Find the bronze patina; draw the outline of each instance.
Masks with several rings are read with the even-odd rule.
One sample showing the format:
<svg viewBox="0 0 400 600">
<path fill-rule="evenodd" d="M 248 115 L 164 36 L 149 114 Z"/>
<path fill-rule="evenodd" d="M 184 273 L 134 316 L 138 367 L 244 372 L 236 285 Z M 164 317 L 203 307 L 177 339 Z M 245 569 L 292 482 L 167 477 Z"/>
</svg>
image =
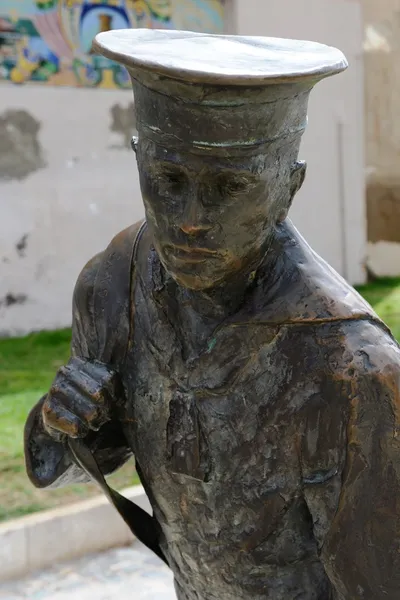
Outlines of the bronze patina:
<svg viewBox="0 0 400 600">
<path fill-rule="evenodd" d="M 306 125 L 308 96 L 317 81 L 346 69 L 346 58 L 336 49 L 310 42 L 252 37 L 216 36 L 174 31 L 125 30 L 101 33 L 95 40 L 95 50 L 127 66 L 133 80 L 138 138 L 134 143 L 147 221 L 127 228 L 84 267 L 74 292 L 72 358 L 59 370 L 48 394 L 33 408 L 26 425 L 26 459 L 29 476 L 36 486 L 47 487 L 85 480 L 86 474 L 73 459 L 67 439 L 82 439 L 105 475 L 112 472 L 133 455 L 154 511 L 154 540 L 173 572 L 178 600 L 398 600 L 400 596 L 400 350 L 390 332 L 360 296 L 309 247 L 287 217 L 292 200 L 304 180 L 305 163 L 298 161 L 299 144 Z"/>
</svg>

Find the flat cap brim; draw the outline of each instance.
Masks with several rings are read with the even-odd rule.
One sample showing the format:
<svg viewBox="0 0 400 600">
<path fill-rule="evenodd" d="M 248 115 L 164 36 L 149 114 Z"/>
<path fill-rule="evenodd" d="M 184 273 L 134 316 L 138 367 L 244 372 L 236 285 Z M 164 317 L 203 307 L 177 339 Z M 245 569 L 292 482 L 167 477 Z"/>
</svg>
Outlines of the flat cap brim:
<svg viewBox="0 0 400 600">
<path fill-rule="evenodd" d="M 104 32 L 97 35 L 93 43 L 93 50 L 124 65 L 131 71 L 142 70 L 174 79 L 189 81 L 193 83 L 244 86 L 248 87 L 322 79 L 345 70 L 348 65 L 346 58 L 340 50 L 326 45 L 308 41 L 261 37 L 205 34 L 184 31 L 137 29 L 123 29 Z"/>
</svg>

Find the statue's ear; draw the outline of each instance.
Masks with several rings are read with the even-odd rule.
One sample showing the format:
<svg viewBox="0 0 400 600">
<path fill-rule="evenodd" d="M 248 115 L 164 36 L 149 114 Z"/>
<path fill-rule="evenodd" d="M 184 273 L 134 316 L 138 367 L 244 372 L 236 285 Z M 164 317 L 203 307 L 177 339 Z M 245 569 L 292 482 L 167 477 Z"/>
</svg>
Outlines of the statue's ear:
<svg viewBox="0 0 400 600">
<path fill-rule="evenodd" d="M 131 139 L 131 147 L 135 154 L 137 153 L 138 138 L 137 136 L 133 136 Z"/>
<path fill-rule="evenodd" d="M 291 168 L 290 179 L 290 206 L 296 193 L 299 191 L 303 184 L 305 178 L 307 165 L 305 161 L 298 161 L 293 164 Z"/>
<path fill-rule="evenodd" d="M 290 175 L 290 181 L 289 198 L 286 198 L 287 204 L 285 202 L 285 206 L 280 212 L 277 221 L 281 222 L 285 220 L 287 216 L 292 203 L 294 197 L 301 187 L 304 181 L 306 172 L 306 163 L 303 161 L 297 161 L 291 166 Z"/>
</svg>

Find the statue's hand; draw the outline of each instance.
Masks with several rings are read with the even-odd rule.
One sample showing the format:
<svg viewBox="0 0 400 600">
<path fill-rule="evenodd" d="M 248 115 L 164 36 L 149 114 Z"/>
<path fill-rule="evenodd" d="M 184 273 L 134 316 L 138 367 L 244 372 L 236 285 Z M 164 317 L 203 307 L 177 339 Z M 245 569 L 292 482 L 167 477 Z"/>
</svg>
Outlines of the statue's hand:
<svg viewBox="0 0 400 600">
<path fill-rule="evenodd" d="M 90 361 L 73 356 L 66 366 L 60 368 L 45 400 L 42 409 L 42 416 L 45 429 L 54 439 L 59 440 L 65 435 L 72 437 L 85 437 L 92 430 L 96 431 L 110 419 L 110 410 L 115 396 L 117 377 L 115 372 L 105 365 L 96 361 Z"/>
</svg>

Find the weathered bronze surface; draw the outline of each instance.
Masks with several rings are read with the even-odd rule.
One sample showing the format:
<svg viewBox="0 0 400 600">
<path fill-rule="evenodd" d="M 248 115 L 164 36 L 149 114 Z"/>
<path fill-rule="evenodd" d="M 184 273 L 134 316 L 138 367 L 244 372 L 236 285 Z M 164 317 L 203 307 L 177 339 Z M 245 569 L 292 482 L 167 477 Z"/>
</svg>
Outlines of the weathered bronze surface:
<svg viewBox="0 0 400 600">
<path fill-rule="evenodd" d="M 307 42 L 136 30 L 99 34 L 94 48 L 129 67 L 133 83 L 139 137 L 135 147 L 147 222 L 124 230 L 82 270 L 74 294 L 72 360 L 60 370 L 49 393 L 33 408 L 26 426 L 26 462 L 31 481 L 41 488 L 85 479 L 82 470 L 73 462 L 65 438 L 83 437 L 105 474 L 119 468 L 133 453 L 160 530 L 159 544 L 174 574 L 178 600 L 398 600 L 400 596 L 400 449 L 399 347 L 390 333 L 360 296 L 309 247 L 286 216 L 293 198 L 304 180 L 305 164 L 298 161 L 299 144 L 306 121 L 308 94 L 316 82 L 347 67 L 340 51 Z"/>
</svg>

